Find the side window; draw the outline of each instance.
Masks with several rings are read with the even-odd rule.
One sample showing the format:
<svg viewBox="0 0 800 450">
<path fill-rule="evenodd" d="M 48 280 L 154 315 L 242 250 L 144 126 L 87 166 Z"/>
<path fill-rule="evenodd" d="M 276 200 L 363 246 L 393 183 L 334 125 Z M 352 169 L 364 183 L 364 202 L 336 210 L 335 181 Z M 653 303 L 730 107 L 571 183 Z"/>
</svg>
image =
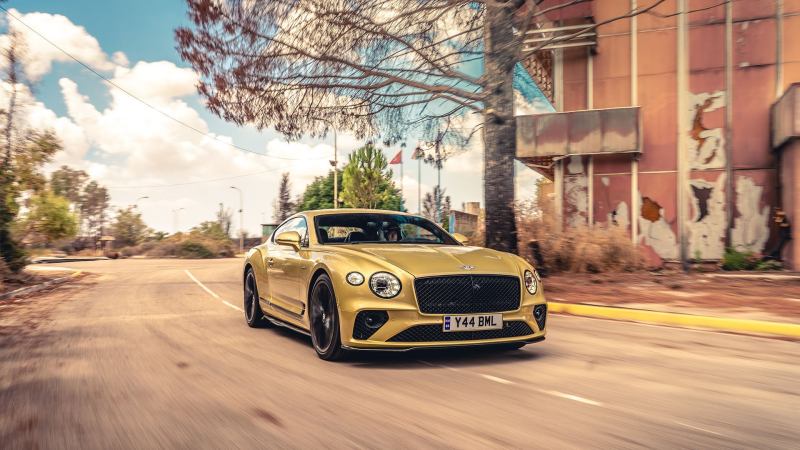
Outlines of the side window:
<svg viewBox="0 0 800 450">
<path fill-rule="evenodd" d="M 293 230 L 298 232 L 301 238 L 301 246 L 306 247 L 308 246 L 308 231 L 306 222 L 305 218 L 300 217 L 297 222 Z"/>
<path fill-rule="evenodd" d="M 291 231 L 296 231 L 300 235 L 301 239 L 301 246 L 308 246 L 308 239 L 307 226 L 305 218 L 301 217 L 296 217 L 286 222 L 276 229 L 273 233 L 272 238 L 272 242 L 275 242 L 275 237 L 281 233 Z"/>
<path fill-rule="evenodd" d="M 291 231 L 294 229 L 294 226 L 300 218 L 295 218 L 285 222 L 281 225 L 273 232 L 271 241 L 275 243 L 275 237 L 284 232 Z"/>
</svg>

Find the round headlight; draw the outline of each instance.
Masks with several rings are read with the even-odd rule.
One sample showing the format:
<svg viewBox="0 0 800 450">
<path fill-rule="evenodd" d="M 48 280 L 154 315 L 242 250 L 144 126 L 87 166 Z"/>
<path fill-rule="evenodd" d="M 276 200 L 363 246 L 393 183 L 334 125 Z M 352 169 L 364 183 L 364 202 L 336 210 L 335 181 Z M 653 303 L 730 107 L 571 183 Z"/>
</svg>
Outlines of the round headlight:
<svg viewBox="0 0 800 450">
<path fill-rule="evenodd" d="M 397 296 L 401 290 L 401 284 L 399 279 L 395 276 L 386 272 L 377 272 L 371 276 L 369 283 L 371 289 L 374 294 L 380 297 L 388 299 Z"/>
<path fill-rule="evenodd" d="M 357 272 L 351 272 L 347 274 L 346 279 L 348 283 L 354 286 L 357 286 L 362 284 L 365 280 L 364 276 L 361 273 Z"/>
<path fill-rule="evenodd" d="M 527 291 L 532 295 L 536 294 L 538 287 L 538 283 L 535 277 L 531 271 L 525 269 L 524 276 L 524 280 Z"/>
</svg>

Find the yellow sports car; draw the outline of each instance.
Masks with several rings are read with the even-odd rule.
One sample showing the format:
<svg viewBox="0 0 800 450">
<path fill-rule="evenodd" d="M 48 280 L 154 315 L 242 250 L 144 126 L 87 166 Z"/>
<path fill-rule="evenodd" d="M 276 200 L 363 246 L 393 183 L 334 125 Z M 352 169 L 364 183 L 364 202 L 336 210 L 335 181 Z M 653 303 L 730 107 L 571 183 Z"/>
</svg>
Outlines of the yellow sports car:
<svg viewBox="0 0 800 450">
<path fill-rule="evenodd" d="M 379 210 L 333 209 L 298 213 L 281 224 L 265 243 L 250 250 L 247 255 L 243 273 L 245 318 L 249 326 L 282 325 L 310 335 L 315 351 L 324 360 L 337 360 L 350 350 L 388 349 L 402 350 L 425 347 L 495 344 L 516 348 L 544 339 L 547 308 L 537 271 L 519 256 L 489 249 L 463 245 L 467 238 L 458 234 L 451 235 L 427 219 L 409 214 Z"/>
</svg>

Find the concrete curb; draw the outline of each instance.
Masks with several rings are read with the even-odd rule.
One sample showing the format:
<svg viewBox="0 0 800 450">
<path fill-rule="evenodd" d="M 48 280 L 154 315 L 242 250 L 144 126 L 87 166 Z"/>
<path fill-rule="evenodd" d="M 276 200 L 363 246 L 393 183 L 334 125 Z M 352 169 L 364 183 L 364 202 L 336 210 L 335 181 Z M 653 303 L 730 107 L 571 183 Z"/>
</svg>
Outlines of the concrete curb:
<svg viewBox="0 0 800 450">
<path fill-rule="evenodd" d="M 95 261 L 104 260 L 108 260 L 111 258 L 105 257 L 78 257 L 72 258 L 68 257 L 58 258 L 46 258 L 42 257 L 30 261 L 30 264 L 48 264 L 55 263 L 74 262 Z"/>
<path fill-rule="evenodd" d="M 548 302 L 548 308 L 549 312 L 591 317 L 666 325 L 703 328 L 736 332 L 764 334 L 800 338 L 800 324 L 741 319 L 737 319 L 664 312 L 616 307 L 552 302 Z"/>
<path fill-rule="evenodd" d="M 67 276 L 56 278 L 37 285 L 22 288 L 9 292 L 0 295 L 0 300 L 5 300 L 28 294 L 35 293 L 53 286 L 59 285 L 64 283 L 81 275 L 82 271 L 77 271 Z"/>
</svg>

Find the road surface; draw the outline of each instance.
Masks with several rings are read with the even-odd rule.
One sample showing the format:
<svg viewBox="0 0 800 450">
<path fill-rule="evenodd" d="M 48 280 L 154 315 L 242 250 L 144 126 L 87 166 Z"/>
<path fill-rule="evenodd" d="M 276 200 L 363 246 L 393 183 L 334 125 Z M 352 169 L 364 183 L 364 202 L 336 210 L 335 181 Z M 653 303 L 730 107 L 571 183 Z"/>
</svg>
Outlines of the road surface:
<svg viewBox="0 0 800 450">
<path fill-rule="evenodd" d="M 241 314 L 240 260 L 122 260 L 63 264 L 95 275 L 28 302 L 0 306 L 0 448 L 328 448 L 761 448 L 796 448 L 800 439 L 800 342 L 563 316 L 550 317 L 547 341 L 516 351 L 500 352 L 481 350 L 364 354 L 341 364 L 318 360 L 307 338 L 282 329 L 249 329 Z"/>
</svg>

